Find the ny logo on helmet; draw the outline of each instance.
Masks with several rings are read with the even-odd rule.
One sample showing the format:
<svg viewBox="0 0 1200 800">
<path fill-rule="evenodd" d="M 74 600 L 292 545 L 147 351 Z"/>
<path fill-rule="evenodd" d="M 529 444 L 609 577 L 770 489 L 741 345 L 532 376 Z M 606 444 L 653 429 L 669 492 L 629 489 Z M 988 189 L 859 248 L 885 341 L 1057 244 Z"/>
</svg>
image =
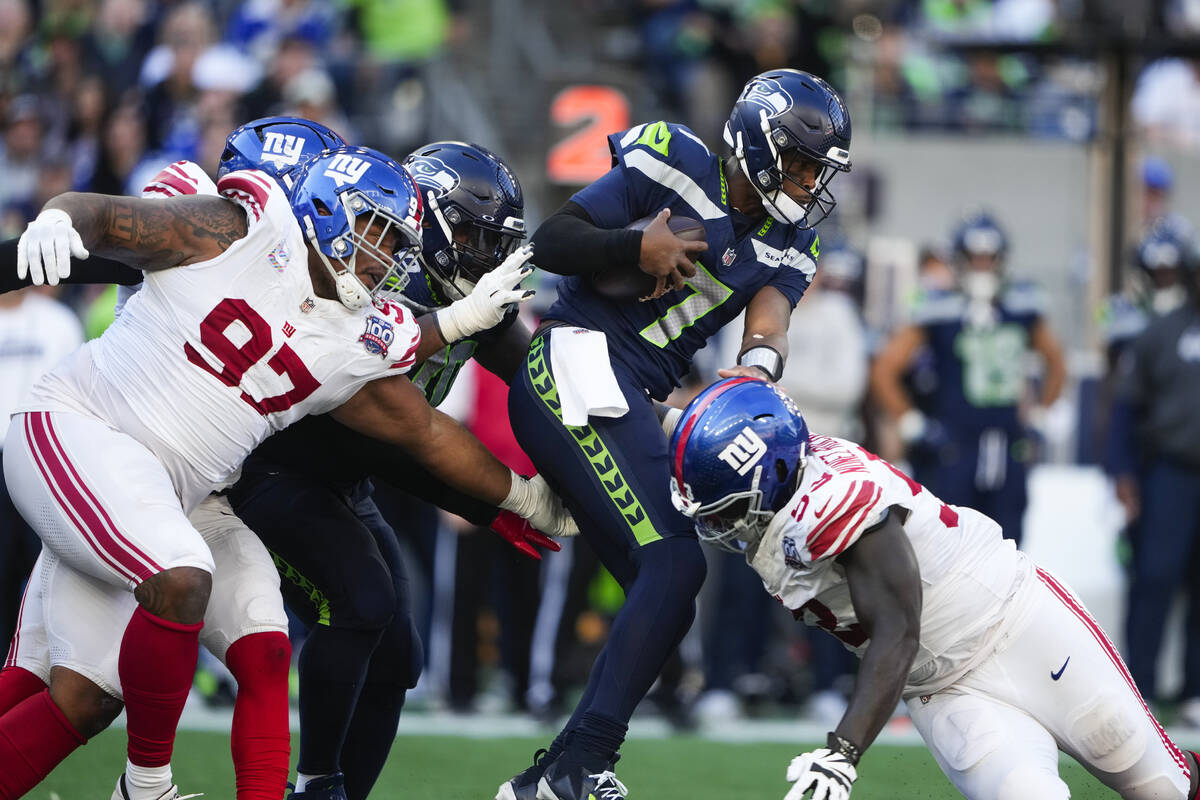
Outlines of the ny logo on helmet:
<svg viewBox="0 0 1200 800">
<path fill-rule="evenodd" d="M 745 475 L 754 465 L 758 463 L 766 452 L 766 445 L 750 427 L 746 425 L 733 441 L 722 450 L 718 457 L 722 461 L 737 471 L 738 475 Z"/>
<path fill-rule="evenodd" d="M 302 138 L 292 134 L 284 134 L 277 132 L 264 132 L 264 138 L 262 152 L 262 158 L 279 166 L 297 164 L 302 154 L 304 142 Z"/>
<path fill-rule="evenodd" d="M 766 110 L 769 117 L 774 117 L 785 112 L 792 107 L 793 101 L 791 96 L 776 80 L 768 78 L 762 78 L 753 81 L 747 86 L 739 100 L 752 103 Z"/>
<path fill-rule="evenodd" d="M 333 179 L 339 189 L 346 185 L 356 184 L 365 175 L 371 164 L 359 157 L 343 153 L 334 156 L 329 165 L 324 171 L 324 175 Z"/>
<path fill-rule="evenodd" d="M 456 188 L 462 182 L 459 174 L 439 159 L 432 156 L 427 156 L 414 159 L 405 166 L 419 183 L 436 185 L 440 191 L 439 194 L 445 194 Z"/>
</svg>

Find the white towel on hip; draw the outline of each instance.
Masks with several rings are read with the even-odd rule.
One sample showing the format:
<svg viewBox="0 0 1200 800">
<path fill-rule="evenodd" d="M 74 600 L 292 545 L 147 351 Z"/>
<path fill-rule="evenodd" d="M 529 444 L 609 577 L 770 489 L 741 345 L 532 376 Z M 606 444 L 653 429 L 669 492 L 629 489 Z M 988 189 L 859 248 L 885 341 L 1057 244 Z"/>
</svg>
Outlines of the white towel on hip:
<svg viewBox="0 0 1200 800">
<path fill-rule="evenodd" d="M 589 415 L 616 418 L 623 416 L 629 409 L 612 369 L 609 357 L 605 333 L 575 327 L 558 327 L 551 330 L 551 364 L 560 403 L 563 424 L 569 426 L 587 425 Z"/>
</svg>

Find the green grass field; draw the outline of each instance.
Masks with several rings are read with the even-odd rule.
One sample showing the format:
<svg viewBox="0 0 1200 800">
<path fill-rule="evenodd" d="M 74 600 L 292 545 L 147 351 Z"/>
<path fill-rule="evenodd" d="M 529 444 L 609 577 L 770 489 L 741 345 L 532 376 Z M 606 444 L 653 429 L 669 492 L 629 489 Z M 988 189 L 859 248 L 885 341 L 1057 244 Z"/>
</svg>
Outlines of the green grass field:
<svg viewBox="0 0 1200 800">
<path fill-rule="evenodd" d="M 781 800 L 788 787 L 782 778 L 789 760 L 799 748 L 784 744 L 727 744 L 684 737 L 665 739 L 645 739 L 628 742 L 617 773 L 630 789 L 630 800 Z M 372 796 L 384 800 L 491 800 L 500 781 L 524 766 L 541 740 L 519 738 L 486 740 L 449 737 L 399 737 L 389 763 Z M 935 800 L 959 798 L 923 747 L 872 747 L 864 761 L 853 795 L 854 800 Z M 107 800 L 124 761 L 124 730 L 109 731 L 72 756 L 41 786 L 27 796 L 33 800 Z M 203 791 L 209 800 L 232 800 L 234 793 L 227 735 L 183 731 L 176 742 L 175 775 L 183 793 Z M 1077 800 L 1114 796 L 1076 764 L 1064 761 L 1062 773 Z"/>
</svg>

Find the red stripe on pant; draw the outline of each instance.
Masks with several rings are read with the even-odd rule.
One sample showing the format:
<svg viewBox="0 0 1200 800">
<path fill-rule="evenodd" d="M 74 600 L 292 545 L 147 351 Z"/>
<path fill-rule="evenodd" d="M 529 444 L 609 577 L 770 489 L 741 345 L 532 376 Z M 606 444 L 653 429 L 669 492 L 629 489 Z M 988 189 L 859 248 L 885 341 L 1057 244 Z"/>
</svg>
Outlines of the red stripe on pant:
<svg viewBox="0 0 1200 800">
<path fill-rule="evenodd" d="M 98 514 L 99 503 L 90 504 L 80 489 L 83 485 L 75 471 L 54 446 L 46 426 L 48 415 L 44 412 L 26 413 L 26 433 L 29 446 L 45 482 L 59 507 L 78 529 L 101 560 L 123 577 L 136 583 L 164 570 L 148 559 L 140 560 L 117 540 L 119 536 L 106 513 Z"/>
<path fill-rule="evenodd" d="M 155 574 L 164 570 L 156 562 L 122 534 L 96 496 L 92 492 L 68 458 L 55 429 L 52 417 L 47 413 L 42 412 L 43 421 L 62 464 L 66 467 L 74 481 L 90 502 L 90 506 L 98 513 L 117 543 L 142 563 Z"/>
<path fill-rule="evenodd" d="M 1107 635 L 1090 614 L 1056 578 L 1039 567 L 1036 574 L 1050 590 L 1085 626 L 1104 650 L 1135 696 L 1155 728 L 1164 746 L 1185 775 L 1190 781 L 1190 771 L 1185 756 L 1170 738 L 1148 707 L 1113 643 L 1108 639 Z"/>
</svg>

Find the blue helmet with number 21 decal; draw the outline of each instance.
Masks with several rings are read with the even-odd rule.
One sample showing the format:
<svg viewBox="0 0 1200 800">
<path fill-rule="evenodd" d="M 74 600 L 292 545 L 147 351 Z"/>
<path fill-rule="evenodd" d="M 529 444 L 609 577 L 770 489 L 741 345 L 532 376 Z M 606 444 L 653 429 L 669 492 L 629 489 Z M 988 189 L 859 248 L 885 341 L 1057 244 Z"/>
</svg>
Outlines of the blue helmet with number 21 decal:
<svg viewBox="0 0 1200 800">
<path fill-rule="evenodd" d="M 774 385 L 759 378 L 735 377 L 716 382 L 698 395 L 684 410 L 672 433 L 668 449 L 672 470 L 671 487 L 673 503 L 682 513 L 694 519 L 700 540 L 734 552 L 759 539 L 776 512 L 786 504 L 797 487 L 808 450 L 808 429 L 795 403 Z"/>
<path fill-rule="evenodd" d="M 339 300 L 349 308 L 364 308 L 377 298 L 397 302 L 410 273 L 420 269 L 422 208 L 418 191 L 412 178 L 398 163 L 379 152 L 365 147 L 345 146 L 321 153 L 302 164 L 294 174 L 288 200 L 306 238 L 334 278 Z M 365 265 L 367 274 L 375 280 L 369 289 L 356 273 L 360 255 L 372 260 Z M 357 221 L 367 216 L 365 227 Z"/>
</svg>

